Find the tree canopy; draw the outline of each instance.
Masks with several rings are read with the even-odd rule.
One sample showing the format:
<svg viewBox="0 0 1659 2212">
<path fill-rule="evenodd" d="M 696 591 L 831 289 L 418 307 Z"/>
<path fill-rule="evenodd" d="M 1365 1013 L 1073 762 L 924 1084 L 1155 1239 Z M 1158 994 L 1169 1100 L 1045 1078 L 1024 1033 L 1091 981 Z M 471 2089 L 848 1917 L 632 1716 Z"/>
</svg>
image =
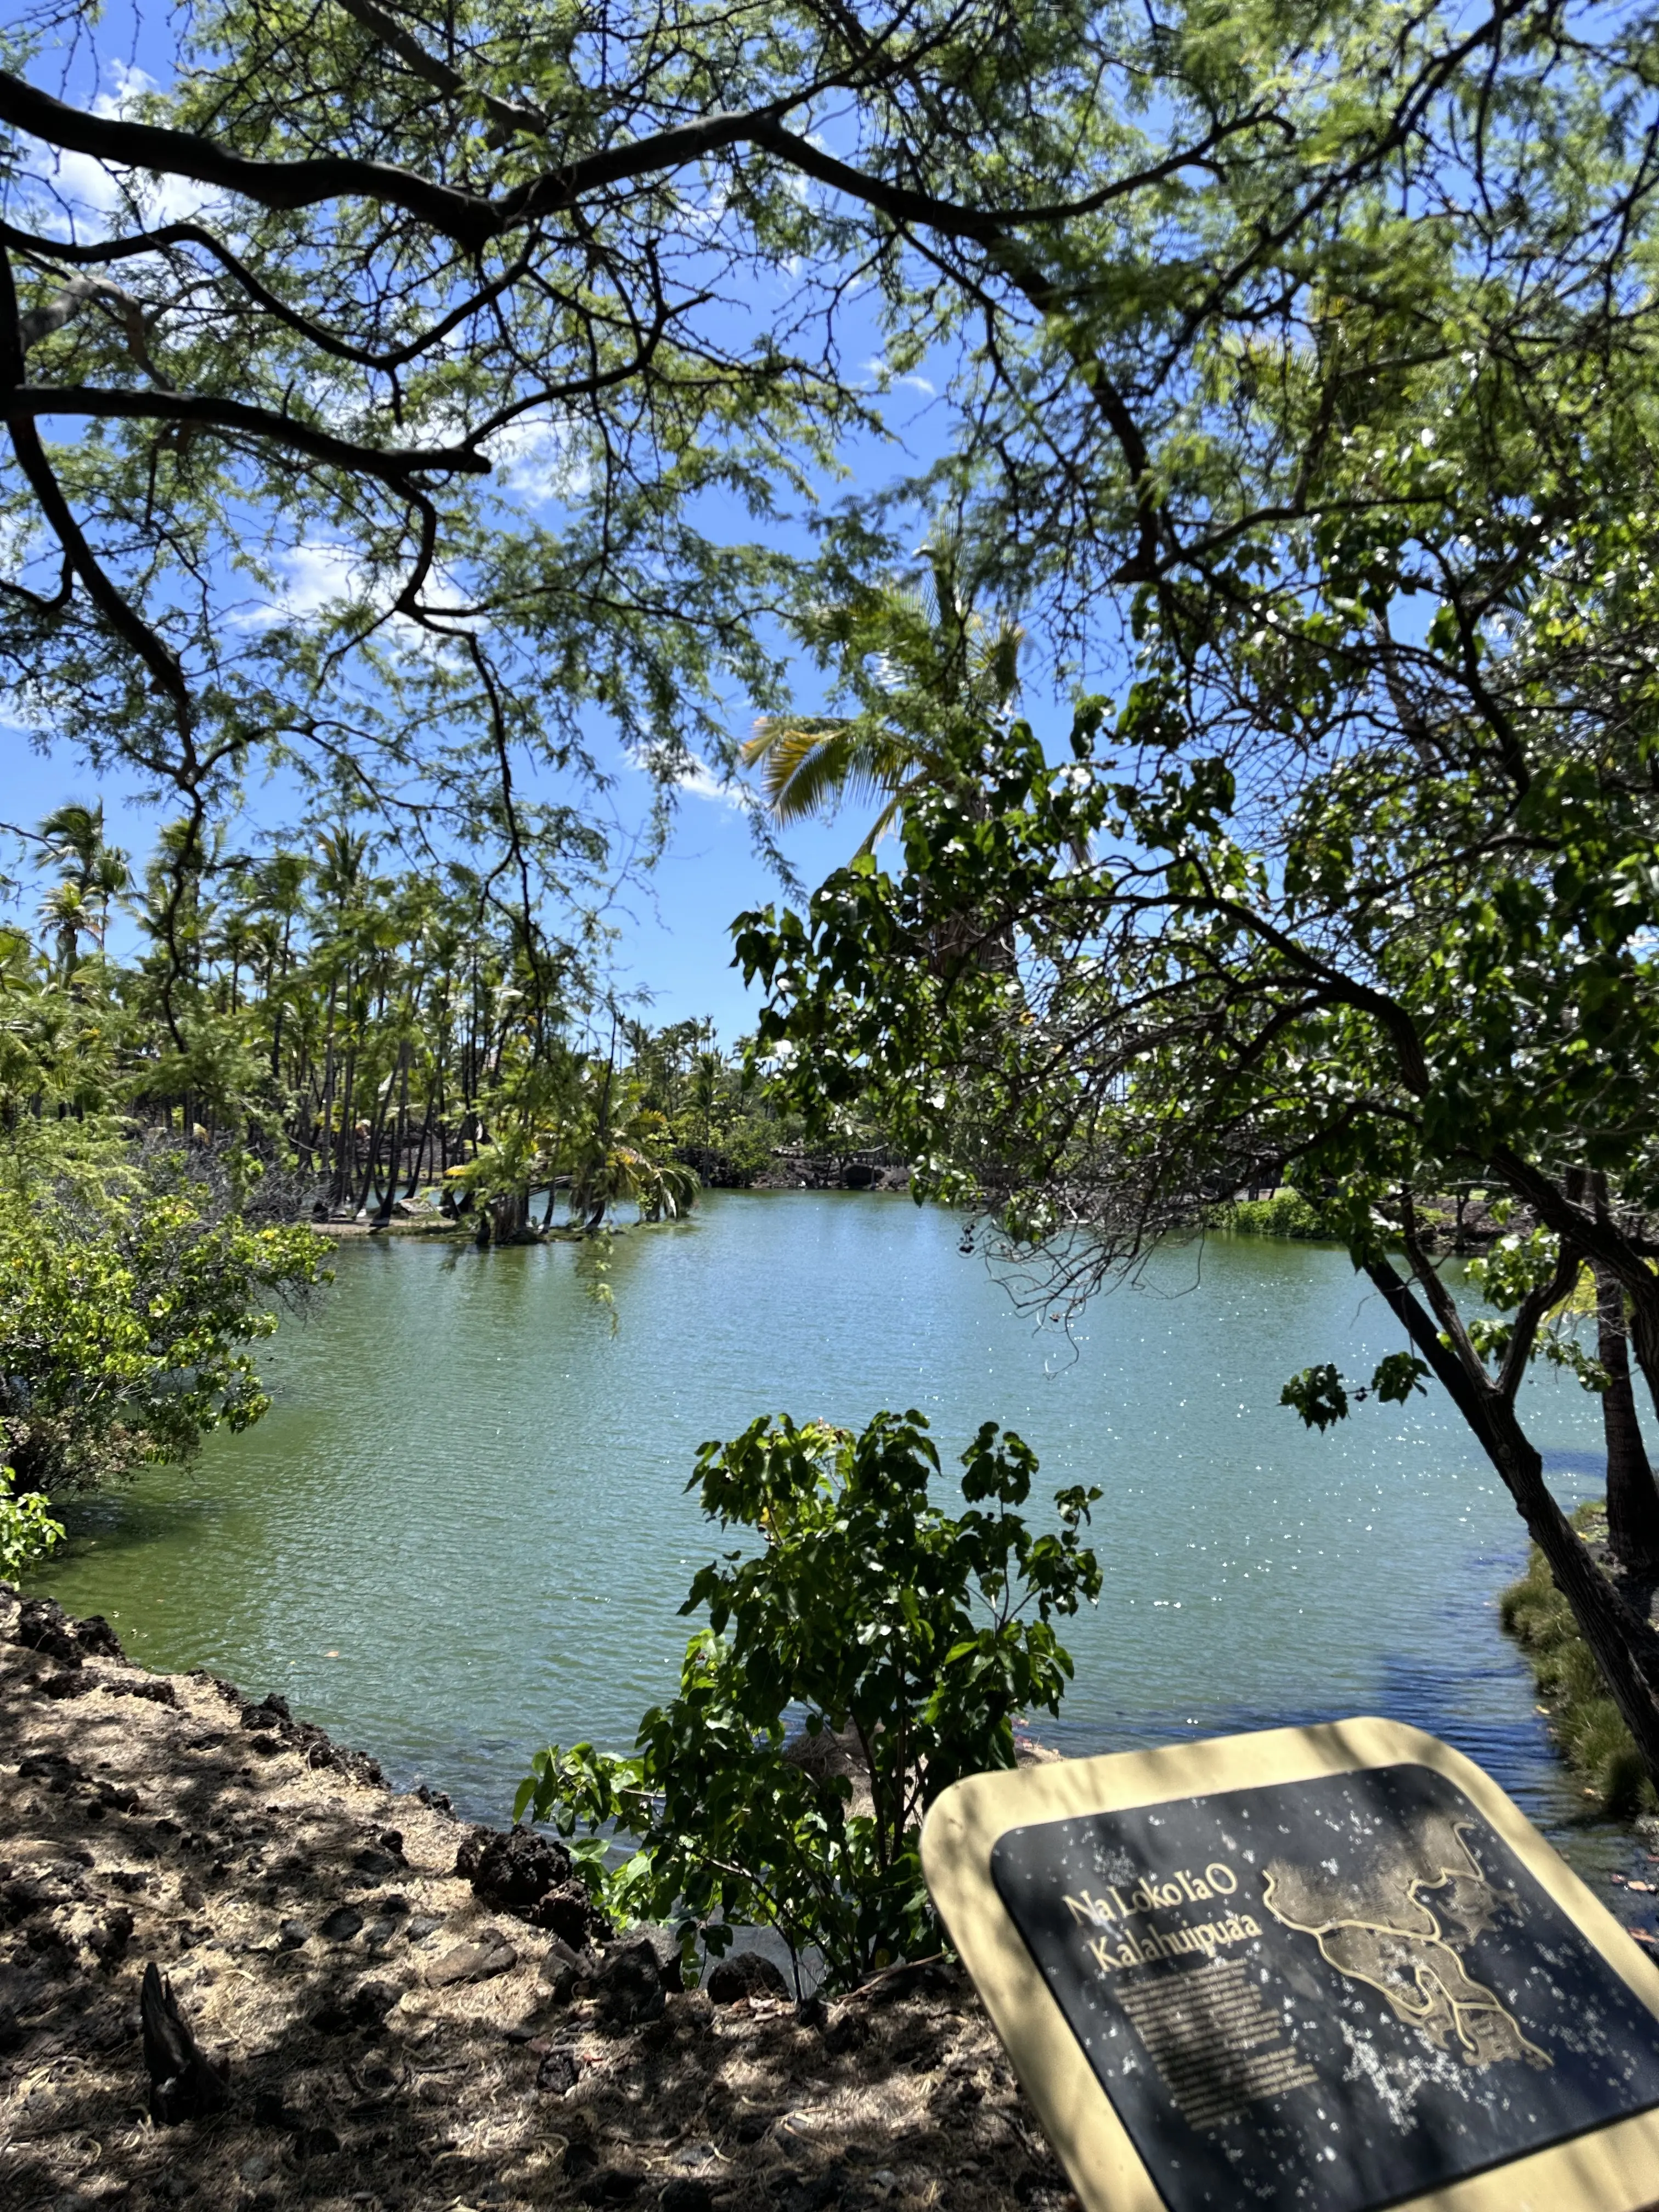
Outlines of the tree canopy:
<svg viewBox="0 0 1659 2212">
<path fill-rule="evenodd" d="M 1659 1405 L 1653 937 L 1659 901 L 1650 522 L 1656 493 L 1649 146 L 1614 95 L 1621 66 L 1604 53 L 1571 99 L 1512 81 L 1490 116 L 1510 166 L 1500 191 L 1476 102 L 1439 172 L 1427 161 L 1391 210 L 1385 188 L 1347 204 L 1341 255 L 1302 262 L 1275 334 L 1218 324 L 1193 344 L 1187 479 L 1164 478 L 1145 568 L 1127 570 L 1133 657 L 1122 699 L 1082 702 L 1063 763 L 1005 717 L 958 743 L 959 777 L 911 800 L 902 871 L 860 863 L 824 886 L 808 916 L 747 916 L 738 949 L 775 994 L 760 1032 L 810 1114 L 860 1095 L 894 1126 L 933 1190 L 988 1205 L 1048 1305 L 1133 1271 L 1153 1243 L 1212 1224 L 1241 1187 L 1294 1182 L 1388 1302 L 1411 1347 L 1372 1379 L 1385 1399 L 1432 1372 L 1446 1388 L 1505 1481 L 1598 1655 L 1652 1771 L 1659 1767 L 1659 1642 L 1607 1587 L 1550 1494 L 1516 1401 L 1547 1322 L 1588 1267 Z M 1423 1203 L 1470 1181 L 1509 1191 L 1522 1225 L 1479 1285 L 1497 1314 L 1468 1311 L 1437 1267 Z M 1290 1401 L 1320 1424 L 1345 1412 L 1348 1394 L 1328 1365 L 1297 1379 Z M 1603 68 L 1601 113 L 1581 99 Z"/>
<path fill-rule="evenodd" d="M 30 724 L 143 768 L 196 830 L 261 754 L 344 776 L 418 838 L 445 832 L 558 873 L 562 826 L 531 803 L 525 769 L 580 765 L 597 712 L 666 775 L 724 730 L 722 685 L 776 691 L 776 640 L 763 621 L 811 588 L 776 522 L 822 492 L 848 438 L 881 432 L 883 386 L 925 362 L 950 386 L 951 433 L 928 490 L 966 503 L 975 562 L 1045 593 L 1060 637 L 1092 627 L 1102 593 L 1238 593 L 1381 371 L 1448 357 L 1448 287 L 1514 351 L 1560 347 L 1583 318 L 1619 319 L 1607 283 L 1651 191 L 1644 19 L 1504 5 L 1468 11 L 1187 6 L 1154 21 L 1110 6 L 948 0 L 872 19 L 823 0 L 778 8 L 591 4 L 443 15 L 333 0 L 311 9 L 191 5 L 147 81 L 129 72 L 118 97 L 60 97 L 48 83 L 91 15 L 55 11 L 15 31 L 0 82 L 3 160 L 3 668 Z M 919 492 L 902 473 L 842 516 L 836 556 L 865 562 Z"/>
</svg>

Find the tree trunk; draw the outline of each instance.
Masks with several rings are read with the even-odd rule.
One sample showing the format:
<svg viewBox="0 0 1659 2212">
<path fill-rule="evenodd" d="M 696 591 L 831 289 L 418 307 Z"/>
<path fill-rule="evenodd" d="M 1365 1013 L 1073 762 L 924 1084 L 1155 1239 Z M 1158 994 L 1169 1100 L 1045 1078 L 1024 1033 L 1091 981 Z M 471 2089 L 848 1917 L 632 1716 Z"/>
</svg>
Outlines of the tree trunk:
<svg viewBox="0 0 1659 2212">
<path fill-rule="evenodd" d="M 422 1122 L 404 1193 L 405 1198 L 413 1199 L 418 1188 L 432 1132 L 432 1102 L 429 1093 L 426 1101 Z"/>
<path fill-rule="evenodd" d="M 331 1194 L 331 1204 L 344 1200 L 354 1183 L 356 1162 L 354 1110 L 355 1103 L 356 1046 L 347 1048 L 342 1101 L 340 1139 L 337 1163 Z"/>
<path fill-rule="evenodd" d="M 337 1067 L 335 1037 L 335 1016 L 338 978 L 331 981 L 327 1006 L 322 1090 L 317 1143 L 312 1149 L 310 1166 L 314 1176 L 318 1173 L 325 1158 L 332 1164 L 332 1118 Z"/>
<path fill-rule="evenodd" d="M 1648 1581 L 1659 1580 L 1659 1494 L 1642 1437 L 1632 1382 L 1625 1296 L 1612 1270 L 1597 1262 L 1593 1267 L 1597 1297 L 1599 1359 L 1612 1379 L 1601 1399 L 1607 1456 L 1607 1495 L 1610 1547 L 1620 1565 L 1631 1575 Z"/>
<path fill-rule="evenodd" d="M 1604 1575 L 1556 1502 L 1544 1480 L 1541 1456 L 1522 1431 L 1512 1407 L 1495 1388 L 1479 1389 L 1441 1338 L 1437 1325 L 1389 1261 L 1368 1262 L 1364 1270 L 1406 1328 L 1417 1352 L 1443 1384 L 1510 1494 L 1531 1538 L 1538 1546 L 1632 1736 L 1649 1776 L 1659 1785 L 1659 1635 Z"/>
<path fill-rule="evenodd" d="M 383 1225 L 391 1220 L 397 1194 L 408 1120 L 408 1068 L 410 1048 L 406 1038 L 400 1046 L 398 1066 L 391 1089 L 398 1092 L 398 1105 L 393 1124 L 384 1191 L 377 1199 L 376 1220 Z"/>
<path fill-rule="evenodd" d="M 392 1099 L 396 1087 L 394 1079 L 387 1084 L 385 1092 L 377 1102 L 374 1119 L 370 1127 L 368 1153 L 361 1184 L 357 1189 L 353 1214 L 366 1211 L 371 1188 L 375 1183 L 380 1143 L 391 1115 Z"/>
<path fill-rule="evenodd" d="M 529 1193 L 520 1188 L 499 1193 L 491 1199 L 486 1212 L 490 1222 L 493 1241 L 497 1244 L 506 1244 L 519 1239 L 527 1224 Z"/>
</svg>

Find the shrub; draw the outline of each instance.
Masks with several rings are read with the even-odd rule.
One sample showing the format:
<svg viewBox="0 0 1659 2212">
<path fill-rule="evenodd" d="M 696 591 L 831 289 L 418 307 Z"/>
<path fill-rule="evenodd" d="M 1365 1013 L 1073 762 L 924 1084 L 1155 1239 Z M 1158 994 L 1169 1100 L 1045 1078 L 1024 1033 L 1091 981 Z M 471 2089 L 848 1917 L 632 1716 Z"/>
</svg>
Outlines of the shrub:
<svg viewBox="0 0 1659 2212">
<path fill-rule="evenodd" d="M 299 1297 L 322 1278 L 325 1244 L 306 1228 L 251 1225 L 235 1208 L 236 1193 L 207 1177 L 186 1152 L 159 1147 L 135 1151 L 100 1179 L 75 1179 L 13 1144 L 0 1159 L 0 1406 L 9 1457 L 24 1492 L 90 1491 L 151 1461 L 187 1458 L 204 1433 L 220 1425 L 240 1431 L 258 1419 L 268 1407 L 248 1349 L 276 1328 L 274 1305 Z"/>
<path fill-rule="evenodd" d="M 1314 1206 L 1299 1191 L 1284 1188 L 1265 1200 L 1239 1200 L 1228 1208 L 1223 1225 L 1246 1233 L 1302 1241 L 1319 1240 L 1330 1235 Z"/>
<path fill-rule="evenodd" d="M 15 1473 L 10 1467 L 0 1467 L 0 1580 L 14 1582 L 64 1539 L 64 1527 L 50 1517 L 46 1498 L 39 1493 L 27 1493 L 20 1498 L 14 1495 Z"/>
<path fill-rule="evenodd" d="M 1638 1753 L 1592 1655 L 1582 1638 L 1567 1601 L 1557 1589 L 1542 1552 L 1534 1546 L 1524 1576 L 1504 1591 L 1498 1602 L 1502 1624 L 1528 1654 L 1540 1694 L 1551 1707 L 1553 1730 L 1563 1758 L 1609 1815 L 1621 1817 L 1654 1809 L 1657 1801 Z M 1576 1511 L 1573 1524 L 1591 1539 L 1605 1533 L 1605 1507 L 1591 1503 Z"/>
<path fill-rule="evenodd" d="M 964 1513 L 951 1516 L 927 1498 L 940 1464 L 921 1413 L 878 1413 L 862 1433 L 762 1417 L 733 1442 L 704 1445 L 691 1481 L 711 1518 L 762 1534 L 758 1553 L 728 1553 L 697 1574 L 682 1613 L 708 1608 L 708 1624 L 689 1642 L 677 1697 L 643 1716 L 633 1757 L 609 1757 L 586 1743 L 538 1753 L 514 1808 L 588 1838 L 581 1856 L 587 1878 L 616 1917 L 678 1921 L 688 1957 L 700 1923 L 709 1950 L 722 1950 L 735 1924 L 764 1923 L 780 1930 L 795 1962 L 816 1948 L 830 1988 L 848 1986 L 892 1960 L 936 1952 L 942 1940 L 921 1872 L 918 1842 L 926 1807 L 948 1784 L 973 1771 L 1014 1764 L 1014 1717 L 1036 1706 L 1055 1713 L 1073 1668 L 1052 1624 L 1100 1590 L 1100 1568 L 1078 1534 L 1097 1490 L 1057 1492 L 1058 1532 L 1033 1535 L 1019 1514 L 1038 1463 L 1021 1438 L 987 1423 L 963 1458 Z M 827 1731 L 850 1732 L 865 1790 L 811 1757 Z M 637 1839 L 626 1864 L 607 1867 L 604 1838 L 613 1825 Z"/>
</svg>

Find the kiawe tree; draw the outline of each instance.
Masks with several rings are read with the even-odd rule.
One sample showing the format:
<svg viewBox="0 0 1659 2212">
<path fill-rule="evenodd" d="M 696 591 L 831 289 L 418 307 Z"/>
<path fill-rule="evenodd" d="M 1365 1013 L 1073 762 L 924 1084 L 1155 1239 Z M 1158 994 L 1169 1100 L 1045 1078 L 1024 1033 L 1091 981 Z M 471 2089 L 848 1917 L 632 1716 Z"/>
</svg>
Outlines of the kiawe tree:
<svg viewBox="0 0 1659 2212">
<path fill-rule="evenodd" d="M 1538 73 L 1514 8 L 1402 25 L 1358 6 L 1289 26 L 1249 9 L 1141 23 L 1079 0 L 1042 10 L 959 0 L 867 19 L 838 4 L 471 9 L 436 17 L 369 0 L 335 0 L 302 15 L 231 1 L 181 11 L 177 45 L 113 101 L 51 88 L 58 51 L 23 28 L 0 76 L 6 147 L 0 265 L 0 417 L 8 424 L 0 661 L 36 727 L 73 727 L 95 757 L 134 763 L 200 825 L 258 754 L 342 772 L 416 836 L 438 824 L 510 859 L 513 877 L 557 869 L 559 824 L 530 805 L 525 769 L 579 763 L 596 711 L 671 781 L 697 742 L 723 743 L 722 685 L 774 691 L 775 659 L 757 619 L 788 601 L 793 570 L 775 523 L 811 494 L 850 433 L 879 429 L 881 384 L 936 352 L 1007 500 L 1044 483 L 1048 528 L 1012 517 L 1007 547 L 1086 584 L 1106 568 L 1158 571 L 1170 540 L 1163 443 L 1182 444 L 1183 326 L 1216 313 L 1271 312 L 1288 256 L 1318 250 L 1340 210 L 1481 83 Z M 102 180 L 94 221 L 66 204 L 56 163 Z M 720 529 L 721 507 L 758 518 L 747 542 Z"/>
<path fill-rule="evenodd" d="M 1159 1239 L 1199 1233 L 1243 1186 L 1288 1178 L 1309 1194 L 1400 1323 L 1407 1343 L 1364 1387 L 1391 1399 L 1436 1379 L 1467 1419 L 1568 1598 L 1650 1772 L 1659 1776 L 1659 1638 L 1595 1563 L 1551 1494 L 1517 1400 L 1530 1361 L 1552 1348 L 1608 1392 L 1622 1547 L 1646 1567 L 1653 1485 L 1631 1445 L 1616 1348 L 1621 1335 L 1659 1404 L 1659 1195 L 1650 1110 L 1659 1061 L 1655 722 L 1650 135 L 1632 130 L 1648 98 L 1640 75 L 1608 56 L 1600 76 L 1528 75 L 1438 145 L 1425 110 L 1402 155 L 1401 190 L 1348 201 L 1342 233 L 1304 234 L 1248 314 L 1237 292 L 1169 336 L 1164 386 L 1188 404 L 1158 457 L 1159 405 L 1144 409 L 1143 536 L 1114 549 L 1132 656 L 1125 697 L 1079 708 L 1068 763 L 1048 759 L 1027 727 L 983 726 L 958 757 L 971 796 L 943 782 L 909 802 L 902 869 L 860 861 L 824 886 L 808 915 L 746 916 L 738 951 L 774 994 L 759 1036 L 809 1116 L 865 1099 L 907 1146 L 922 1188 L 984 1206 L 1051 1308 L 1133 1273 Z M 1435 1261 L 1425 1202 L 1470 1181 L 1510 1191 L 1522 1224 L 1484 1266 L 1485 1314 L 1465 1304 Z M 1562 1340 L 1553 1320 L 1584 1271 L 1605 1288 L 1604 1363 Z M 1347 1413 L 1352 1389 L 1328 1362 L 1294 1379 L 1286 1399 L 1319 1426 Z M 1003 523 L 1044 509 L 986 446 L 969 453 Z M 1067 580 L 1057 526 L 1023 573 Z M 1123 319 L 1150 349 L 1163 313 L 1140 298 Z M 1018 973 L 999 972 L 982 948 L 1012 941 Z M 945 916 L 957 957 L 935 958 Z"/>
<path fill-rule="evenodd" d="M 410 840 L 459 840 L 515 928 L 532 990 L 561 957 L 534 918 L 592 826 L 535 796 L 526 771 L 581 769 L 595 710 L 667 779 L 723 732 L 722 685 L 777 706 L 764 614 L 822 598 L 779 541 L 850 433 L 878 434 L 884 382 L 926 366 L 945 380 L 949 453 L 844 516 L 836 560 L 890 566 L 894 530 L 920 506 L 952 514 L 966 591 L 990 584 L 1064 651 L 1120 619 L 1139 659 L 1123 711 L 1079 718 L 1077 761 L 1055 769 L 1018 726 L 952 734 L 957 770 L 912 794 L 900 880 L 863 861 L 821 895 L 811 926 L 753 923 L 744 950 L 782 994 L 762 1044 L 789 1041 L 813 1111 L 876 1096 L 931 1188 L 980 1190 L 1087 1285 L 1267 1170 L 1331 1185 L 1351 1246 L 1494 1457 L 1656 1758 L 1654 1640 L 1589 1566 L 1514 1413 L 1518 1379 L 1571 1261 L 1618 1284 L 1644 1377 L 1659 1373 L 1659 1282 L 1649 1265 L 1648 684 L 1640 472 L 1658 123 L 1644 15 L 1576 19 L 1512 1 L 1461 10 L 1032 8 L 971 0 L 866 20 L 842 4 L 420 13 L 335 0 L 302 15 L 240 4 L 189 9 L 167 81 L 111 106 L 48 90 L 43 48 L 0 74 L 3 169 L 0 658 L 14 700 L 175 793 L 182 823 L 153 902 L 172 1024 L 214 811 L 258 754 L 339 778 Z M 1515 1189 L 1540 1228 L 1510 1269 L 1511 1320 L 1483 1336 L 1453 1311 L 1416 1230 L 1421 1194 L 1475 1171 Z M 52 209 L 52 161 L 101 164 L 112 204 L 92 230 Z M 758 516 L 753 543 L 716 528 L 720 503 Z"/>
</svg>

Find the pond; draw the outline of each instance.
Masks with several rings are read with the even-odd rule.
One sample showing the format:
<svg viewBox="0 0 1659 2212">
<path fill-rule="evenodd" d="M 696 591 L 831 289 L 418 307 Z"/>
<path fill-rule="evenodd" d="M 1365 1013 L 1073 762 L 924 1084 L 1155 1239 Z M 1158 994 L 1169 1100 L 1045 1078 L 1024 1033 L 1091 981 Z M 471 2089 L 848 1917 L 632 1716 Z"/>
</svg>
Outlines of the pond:
<svg viewBox="0 0 1659 2212">
<path fill-rule="evenodd" d="M 531 1751 L 549 1740 L 626 1748 L 641 1710 L 672 1690 L 687 1629 L 676 1607 L 717 1540 L 684 1489 L 696 1446 L 770 1409 L 858 1425 L 879 1407 L 921 1408 L 948 1456 L 988 1418 L 1018 1430 L 1041 1454 L 1042 1486 L 1098 1482 L 1093 1536 L 1106 1576 L 1100 1605 L 1068 1626 L 1078 1673 L 1060 1721 L 1037 1732 L 1071 1753 L 1367 1711 L 1408 1720 L 1447 1737 L 1480 1761 L 1559 1838 L 1577 1797 L 1551 1759 L 1526 1668 L 1498 1632 L 1494 1597 L 1524 1556 L 1519 1521 L 1460 1423 L 1437 1394 L 1401 1407 L 1367 1404 L 1322 1438 L 1276 1402 L 1291 1372 L 1325 1358 L 1365 1372 L 1399 1334 L 1338 1250 L 1238 1237 L 1160 1256 L 1143 1285 L 1096 1302 L 1071 1343 L 1017 1312 L 947 1215 L 884 1194 L 708 1193 L 691 1221 L 619 1237 L 611 1272 L 618 1327 L 585 1293 L 568 1245 L 493 1251 L 379 1238 L 341 1247 L 336 1285 L 308 1321 L 285 1325 L 263 1361 L 276 1403 L 260 1427 L 70 1513 L 74 1544 L 47 1579 L 72 1610 L 108 1613 L 137 1658 L 169 1669 L 202 1665 L 375 1753 L 399 1783 L 420 1774 L 477 1817 L 502 1820 Z M 1542 1376 L 1528 1382 L 1524 1413 L 1569 1504 L 1599 1486 L 1599 1409 L 1571 1382 Z M 1601 1848 L 1588 1831 L 1572 1839 L 1581 1865 Z"/>
</svg>

